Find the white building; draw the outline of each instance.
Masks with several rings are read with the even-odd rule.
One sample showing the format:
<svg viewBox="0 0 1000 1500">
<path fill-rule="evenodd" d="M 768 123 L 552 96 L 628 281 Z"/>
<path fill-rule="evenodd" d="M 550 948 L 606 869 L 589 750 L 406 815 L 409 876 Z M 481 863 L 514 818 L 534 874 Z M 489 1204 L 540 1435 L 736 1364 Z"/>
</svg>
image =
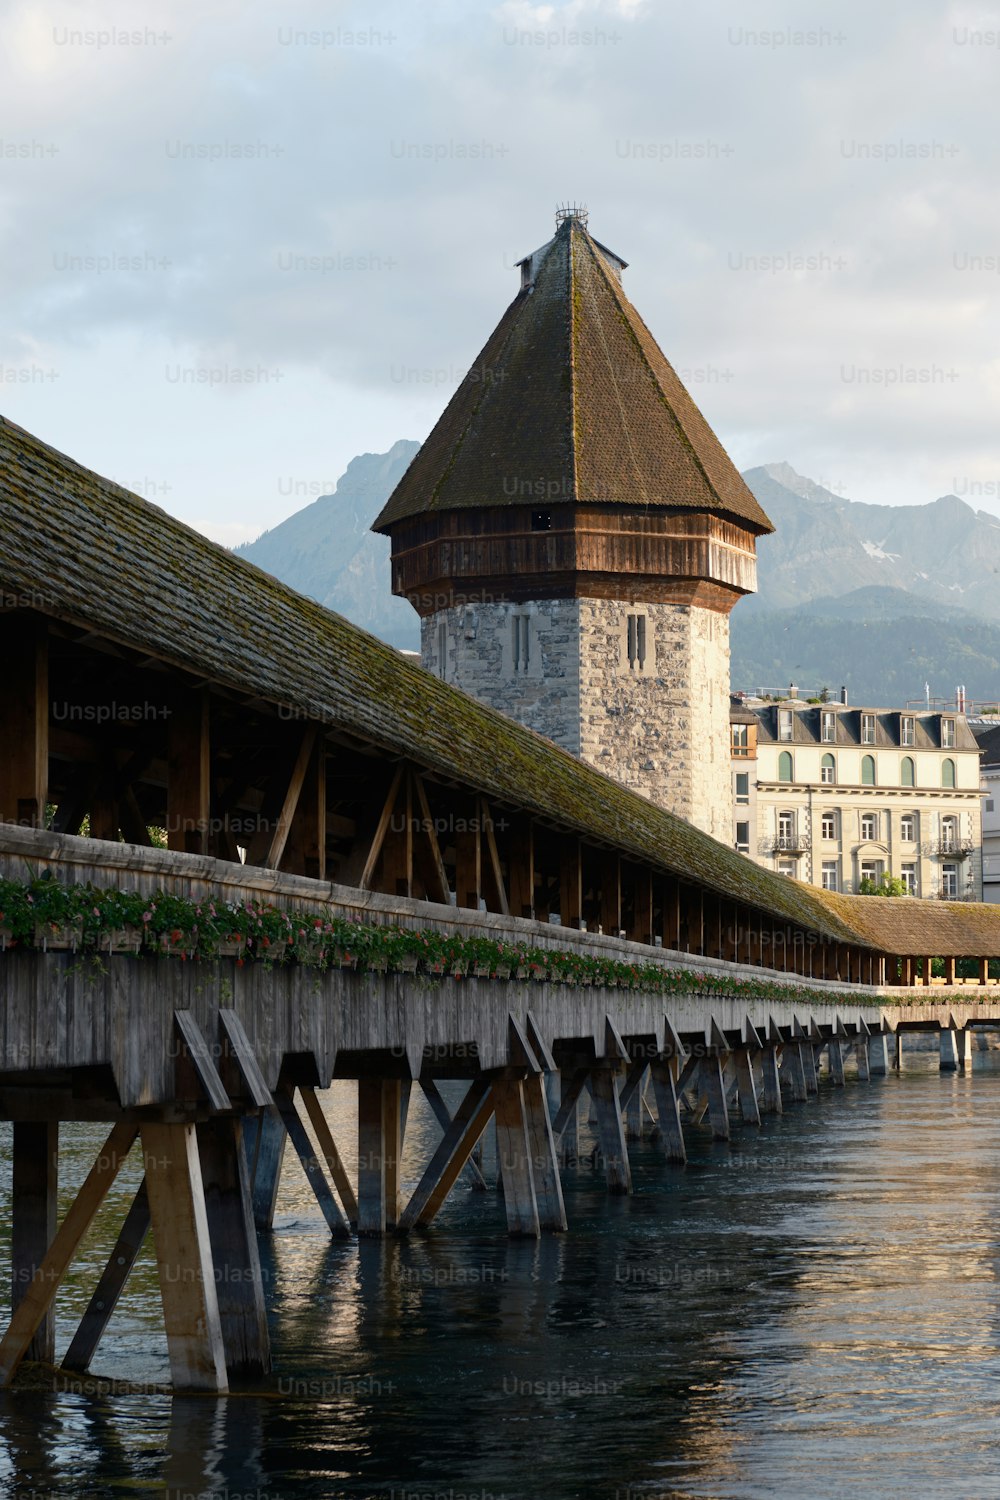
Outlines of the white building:
<svg viewBox="0 0 1000 1500">
<path fill-rule="evenodd" d="M 779 703 L 734 702 L 731 718 L 735 846 L 764 866 L 831 890 L 856 891 L 866 878 L 877 883 L 885 874 L 899 878 L 915 896 L 978 901 L 982 893 L 982 833 L 979 746 L 963 714 L 854 707 L 836 703 L 812 704 L 792 698 Z"/>
<path fill-rule="evenodd" d="M 976 722 L 973 727 L 981 752 L 981 788 L 983 796 L 982 831 L 982 863 L 983 901 L 995 904 L 1000 903 L 1000 727 L 994 718 Z"/>
</svg>

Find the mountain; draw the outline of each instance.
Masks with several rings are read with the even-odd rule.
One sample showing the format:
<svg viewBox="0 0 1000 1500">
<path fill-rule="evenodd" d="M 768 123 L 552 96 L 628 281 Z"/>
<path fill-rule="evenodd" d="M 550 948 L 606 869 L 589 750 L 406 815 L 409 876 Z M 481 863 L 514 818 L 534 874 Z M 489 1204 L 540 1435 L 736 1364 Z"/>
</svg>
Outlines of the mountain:
<svg viewBox="0 0 1000 1500">
<path fill-rule="evenodd" d="M 950 495 L 924 505 L 894 507 L 869 505 L 840 497 L 781 462 L 751 469 L 743 476 L 777 529 L 759 541 L 759 593 L 740 602 L 732 617 L 732 682 L 737 688 L 785 688 L 792 679 L 803 689 L 847 686 L 851 700 L 883 704 L 920 698 L 928 681 L 935 696 L 951 697 L 957 684 L 965 684 L 970 698 L 1000 699 L 1000 520 Z M 243 556 L 401 649 L 419 649 L 419 624 L 411 606 L 391 595 L 389 540 L 369 528 L 420 445 L 400 440 L 385 454 L 366 453 L 353 459 L 332 494 L 321 497 L 237 551 Z"/>
<path fill-rule="evenodd" d="M 391 595 L 389 538 L 371 533 L 371 524 L 420 446 L 414 441 L 400 440 L 385 454 L 366 453 L 352 459 L 332 495 L 323 495 L 250 543 L 235 549 L 239 555 L 399 648 L 419 650 L 419 621 L 410 604 Z"/>
<path fill-rule="evenodd" d="M 924 505 L 896 506 L 872 505 L 840 497 L 800 475 L 785 462 L 750 469 L 743 477 L 775 525 L 775 534 L 759 539 L 758 594 L 740 607 L 744 615 L 850 593 L 867 586 L 905 590 L 919 600 L 955 605 L 989 619 L 1000 620 L 1000 517 L 974 509 L 952 493 Z"/>
<path fill-rule="evenodd" d="M 953 697 L 957 685 L 966 686 L 969 698 L 1000 700 L 1000 624 L 949 605 L 919 599 L 903 589 L 866 586 L 837 597 L 818 599 L 785 610 L 748 610 L 746 600 L 739 603 L 732 617 L 732 687 L 752 692 L 783 690 L 793 681 L 806 695 L 827 687 L 835 697 L 845 685 L 851 703 L 889 706 L 923 698 L 926 683 L 935 697 Z"/>
</svg>

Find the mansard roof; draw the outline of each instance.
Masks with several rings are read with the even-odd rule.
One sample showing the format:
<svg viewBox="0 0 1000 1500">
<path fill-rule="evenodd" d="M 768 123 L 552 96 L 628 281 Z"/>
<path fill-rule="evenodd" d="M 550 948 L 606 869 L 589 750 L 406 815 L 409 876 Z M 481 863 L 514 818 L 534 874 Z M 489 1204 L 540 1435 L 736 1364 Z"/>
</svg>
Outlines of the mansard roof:
<svg viewBox="0 0 1000 1500">
<path fill-rule="evenodd" d="M 955 712 L 921 711 L 867 707 L 848 707 L 833 703 L 810 705 L 797 700 L 788 700 L 781 703 L 741 704 L 741 714 L 748 711 L 758 725 L 758 745 L 780 744 L 805 745 L 827 744 L 830 748 L 856 746 L 868 749 L 889 748 L 928 750 L 976 751 L 979 747 L 976 738 L 963 715 Z M 779 739 L 778 712 L 786 709 L 792 712 L 792 736 L 791 741 Z M 954 747 L 942 746 L 941 718 L 955 719 L 956 729 Z M 822 741 L 822 717 L 823 712 L 833 712 L 835 719 L 834 740 L 827 742 Z M 875 717 L 875 739 L 873 743 L 862 740 L 862 715 Z M 904 716 L 913 720 L 913 745 L 903 745 L 901 720 Z M 737 721 L 731 711 L 731 721 Z"/>
<path fill-rule="evenodd" d="M 561 501 L 704 511 L 738 521 L 758 535 L 774 528 L 621 287 L 621 272 L 626 263 L 590 236 L 580 217 L 567 217 L 548 243 L 522 261 L 522 286 L 374 524 L 375 531 L 389 531 L 398 521 L 429 512 Z"/>
</svg>

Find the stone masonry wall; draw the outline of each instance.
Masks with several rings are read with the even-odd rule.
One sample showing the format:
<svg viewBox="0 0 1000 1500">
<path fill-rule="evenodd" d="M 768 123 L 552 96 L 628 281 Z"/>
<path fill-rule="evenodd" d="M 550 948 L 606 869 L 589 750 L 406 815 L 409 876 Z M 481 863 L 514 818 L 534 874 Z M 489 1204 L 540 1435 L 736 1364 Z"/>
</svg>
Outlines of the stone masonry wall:
<svg viewBox="0 0 1000 1500">
<path fill-rule="evenodd" d="M 732 808 L 729 736 L 729 626 L 727 617 L 700 608 L 661 604 L 641 605 L 594 599 L 454 606 L 422 621 L 422 660 L 425 668 L 544 735 L 616 779 L 730 844 Z M 644 618 L 645 658 L 640 664 L 636 626 L 629 630 L 629 615 Z"/>
</svg>

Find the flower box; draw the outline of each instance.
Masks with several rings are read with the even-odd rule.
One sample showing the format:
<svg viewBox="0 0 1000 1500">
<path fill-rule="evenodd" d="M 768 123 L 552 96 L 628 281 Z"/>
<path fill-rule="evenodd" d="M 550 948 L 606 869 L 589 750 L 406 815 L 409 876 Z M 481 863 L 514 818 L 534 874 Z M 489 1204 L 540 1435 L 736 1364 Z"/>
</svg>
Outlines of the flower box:
<svg viewBox="0 0 1000 1500">
<path fill-rule="evenodd" d="M 491 975 L 491 969 L 489 964 L 476 964 L 473 971 L 474 977 L 479 978 L 489 978 Z"/>
<path fill-rule="evenodd" d="M 524 980 L 528 978 L 529 972 L 527 966 L 521 965 L 516 968 L 515 978 L 519 980 Z"/>
<path fill-rule="evenodd" d="M 358 960 L 357 955 L 346 952 L 345 950 L 335 949 L 333 953 L 332 960 L 334 967 L 338 966 L 343 969 L 354 970 L 357 968 Z"/>
<path fill-rule="evenodd" d="M 467 966 L 462 963 L 456 963 L 452 965 L 450 972 L 453 978 L 460 979 L 466 976 L 467 972 Z"/>
<path fill-rule="evenodd" d="M 419 960 L 418 955 L 404 954 L 394 959 L 394 967 L 397 971 L 407 973 L 416 973 L 418 968 Z"/>
<path fill-rule="evenodd" d="M 498 966 L 494 972 L 494 977 L 499 980 L 508 980 L 511 974 L 511 970 L 509 966 Z"/>
<path fill-rule="evenodd" d="M 44 951 L 58 951 L 75 950 L 78 944 L 79 935 L 74 929 L 63 927 L 48 923 L 39 923 L 35 925 L 34 936 L 34 941 L 36 948 L 40 948 Z"/>
<path fill-rule="evenodd" d="M 115 929 L 99 933 L 97 948 L 101 952 L 139 953 L 142 940 L 142 933 L 132 927 L 131 929 Z"/>
<path fill-rule="evenodd" d="M 441 960 L 434 960 L 428 964 L 428 973 L 432 975 L 442 976 L 446 974 L 447 970 L 447 966 L 445 962 Z"/>
<path fill-rule="evenodd" d="M 243 957 L 246 947 L 246 939 L 241 937 L 220 940 L 217 946 L 217 957 Z"/>
<path fill-rule="evenodd" d="M 388 959 L 385 955 L 373 956 L 366 960 L 366 967 L 369 971 L 383 973 L 387 972 L 388 964 Z"/>
<path fill-rule="evenodd" d="M 5 950 L 9 947 L 15 944 L 12 928 L 4 925 L 0 925 L 0 950 Z"/>
</svg>

